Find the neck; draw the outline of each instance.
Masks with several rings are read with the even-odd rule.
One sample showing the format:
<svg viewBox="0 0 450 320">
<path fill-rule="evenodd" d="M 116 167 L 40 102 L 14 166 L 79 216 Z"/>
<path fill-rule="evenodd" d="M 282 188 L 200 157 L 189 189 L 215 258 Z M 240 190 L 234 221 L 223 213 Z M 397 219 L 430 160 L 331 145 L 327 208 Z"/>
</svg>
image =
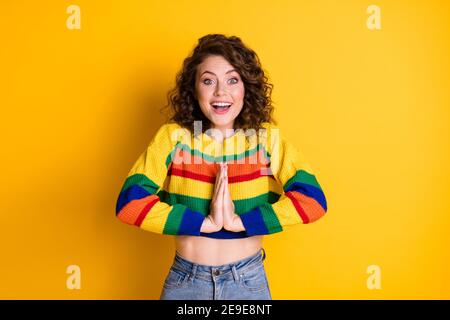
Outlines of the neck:
<svg viewBox="0 0 450 320">
<path fill-rule="evenodd" d="M 233 135 L 234 134 L 234 130 L 232 125 L 230 126 L 213 126 L 211 127 L 217 130 L 221 130 L 220 131 L 222 135 L 222 138 L 227 138 Z M 219 138 L 221 137 L 216 137 Z"/>
</svg>

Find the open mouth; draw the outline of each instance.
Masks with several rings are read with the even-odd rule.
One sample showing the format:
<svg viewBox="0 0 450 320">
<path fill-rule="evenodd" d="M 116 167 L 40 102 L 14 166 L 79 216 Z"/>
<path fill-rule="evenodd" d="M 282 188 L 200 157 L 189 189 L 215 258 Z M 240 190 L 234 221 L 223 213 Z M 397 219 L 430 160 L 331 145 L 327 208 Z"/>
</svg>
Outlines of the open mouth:
<svg viewBox="0 0 450 320">
<path fill-rule="evenodd" d="M 212 106 L 215 113 L 219 114 L 223 114 L 227 112 L 230 108 L 232 104 L 233 103 L 225 102 L 213 102 L 215 103 L 211 103 L 211 107 Z"/>
<path fill-rule="evenodd" d="M 214 109 L 219 110 L 225 110 L 230 108 L 232 104 L 233 103 L 212 103 L 211 105 Z"/>
</svg>

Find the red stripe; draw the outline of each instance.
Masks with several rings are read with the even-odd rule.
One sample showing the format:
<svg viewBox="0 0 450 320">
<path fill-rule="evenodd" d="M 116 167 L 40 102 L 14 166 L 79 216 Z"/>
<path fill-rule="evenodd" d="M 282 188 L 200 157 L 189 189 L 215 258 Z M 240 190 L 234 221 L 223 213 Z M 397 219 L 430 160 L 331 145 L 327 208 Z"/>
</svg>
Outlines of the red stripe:
<svg viewBox="0 0 450 320">
<path fill-rule="evenodd" d="M 141 225 L 146 216 L 150 210 L 159 200 L 159 198 L 155 198 L 152 202 L 148 203 L 142 210 L 138 217 L 134 223 L 134 225 L 139 226 Z"/>
<path fill-rule="evenodd" d="M 166 175 L 171 176 L 179 176 L 192 179 L 194 180 L 212 183 L 216 182 L 215 181 L 215 177 L 208 176 L 195 173 L 185 170 L 173 168 L 171 168 Z M 261 168 L 249 174 L 236 176 L 229 176 L 228 182 L 231 183 L 250 181 L 251 180 L 256 179 L 262 176 L 267 176 L 267 175 L 261 173 Z M 269 177 L 275 180 L 275 178 L 272 174 L 267 177 Z"/>
<path fill-rule="evenodd" d="M 297 199 L 294 198 L 291 193 L 296 191 L 290 191 L 284 194 L 290 198 L 296 210 L 300 216 L 303 221 L 304 225 L 305 224 L 309 223 L 309 219 L 305 212 L 298 202 Z"/>
<path fill-rule="evenodd" d="M 184 170 L 173 168 L 168 173 L 168 175 L 179 176 L 189 178 L 195 180 L 213 183 L 215 182 L 215 177 L 204 175 L 199 174 Z"/>
<path fill-rule="evenodd" d="M 255 179 L 261 177 L 261 170 L 258 170 L 254 172 L 249 174 L 242 175 L 230 177 L 228 178 L 229 183 L 242 182 L 243 182 Z"/>
</svg>

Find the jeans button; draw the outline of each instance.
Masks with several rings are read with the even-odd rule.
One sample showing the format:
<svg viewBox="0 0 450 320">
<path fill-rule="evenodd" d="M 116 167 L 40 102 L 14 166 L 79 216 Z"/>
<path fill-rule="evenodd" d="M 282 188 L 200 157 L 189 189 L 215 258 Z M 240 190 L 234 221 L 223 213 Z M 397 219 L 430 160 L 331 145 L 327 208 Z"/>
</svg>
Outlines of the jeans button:
<svg viewBox="0 0 450 320">
<path fill-rule="evenodd" d="M 216 276 L 220 275 L 220 270 L 217 270 L 217 269 L 213 271 L 213 274 Z"/>
</svg>

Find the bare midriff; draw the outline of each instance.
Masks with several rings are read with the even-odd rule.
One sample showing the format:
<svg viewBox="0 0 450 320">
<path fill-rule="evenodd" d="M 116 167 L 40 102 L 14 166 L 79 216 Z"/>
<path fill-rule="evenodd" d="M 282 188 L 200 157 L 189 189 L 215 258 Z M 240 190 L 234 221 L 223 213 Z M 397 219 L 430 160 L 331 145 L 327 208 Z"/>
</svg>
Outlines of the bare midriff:
<svg viewBox="0 0 450 320">
<path fill-rule="evenodd" d="M 257 253 L 262 247 L 263 235 L 245 238 L 233 239 L 218 239 L 199 236 L 175 236 L 176 250 L 181 257 L 189 261 L 199 264 L 211 266 L 217 266 L 241 260 Z"/>
</svg>

